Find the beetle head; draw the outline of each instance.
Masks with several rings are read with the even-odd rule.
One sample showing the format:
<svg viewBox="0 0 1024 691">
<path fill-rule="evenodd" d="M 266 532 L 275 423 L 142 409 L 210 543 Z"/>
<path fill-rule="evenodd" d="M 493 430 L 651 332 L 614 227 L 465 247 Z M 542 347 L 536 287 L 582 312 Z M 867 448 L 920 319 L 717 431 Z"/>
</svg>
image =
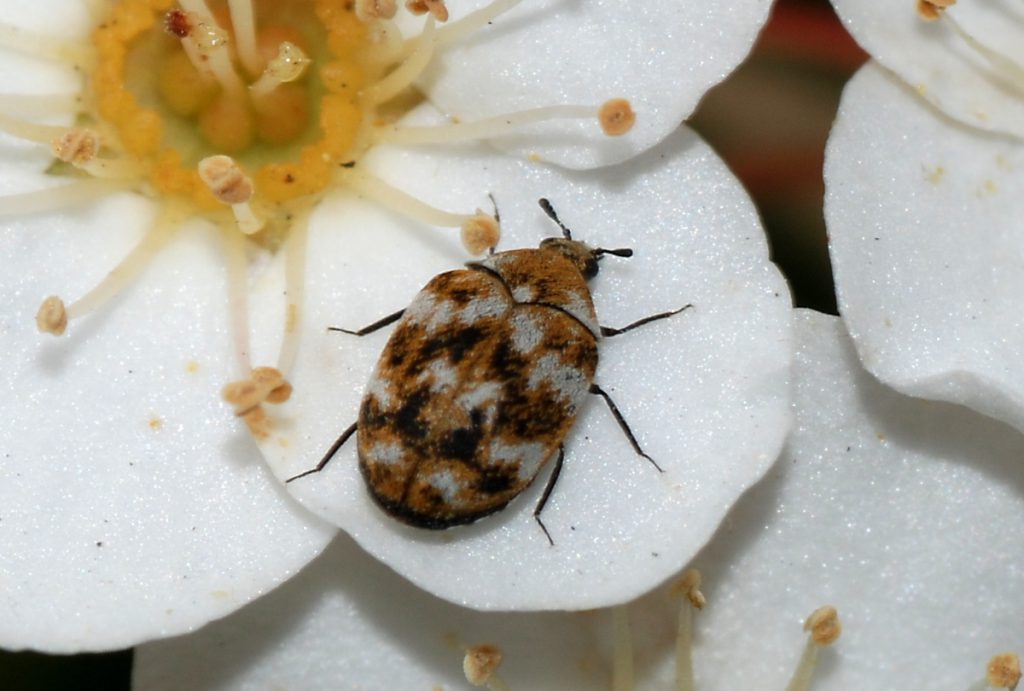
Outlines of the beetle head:
<svg viewBox="0 0 1024 691">
<path fill-rule="evenodd" d="M 609 254 L 621 257 L 631 257 L 633 253 L 631 249 L 626 248 L 616 249 L 592 248 L 581 241 L 573 240 L 570 229 L 561 222 L 549 201 L 542 197 L 538 203 L 544 211 L 561 229 L 563 234 L 563 238 L 547 238 L 541 242 L 540 248 L 557 252 L 572 262 L 587 281 L 597 275 L 599 269 L 598 262 L 604 255 Z"/>
</svg>

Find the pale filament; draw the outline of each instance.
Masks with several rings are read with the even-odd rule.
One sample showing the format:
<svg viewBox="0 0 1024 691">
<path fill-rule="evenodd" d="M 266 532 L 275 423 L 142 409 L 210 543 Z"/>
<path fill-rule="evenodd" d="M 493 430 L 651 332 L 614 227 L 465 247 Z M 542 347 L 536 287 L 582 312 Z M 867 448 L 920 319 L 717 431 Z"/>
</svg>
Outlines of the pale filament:
<svg viewBox="0 0 1024 691">
<path fill-rule="evenodd" d="M 474 217 L 469 214 L 455 214 L 438 209 L 402 191 L 367 173 L 355 170 L 344 170 L 340 176 L 341 181 L 350 189 L 388 209 L 428 225 L 444 227 L 460 227 Z"/>
<path fill-rule="evenodd" d="M 411 145 L 423 145 L 483 140 L 512 133 L 528 125 L 556 119 L 597 119 L 598 106 L 561 105 L 544 107 L 515 112 L 465 123 L 455 123 L 433 126 L 419 126 L 389 125 L 377 128 L 373 135 L 375 141 Z"/>
<path fill-rule="evenodd" d="M 89 61 L 93 53 L 87 45 L 72 40 L 60 39 L 28 30 L 0 21 L 0 45 L 23 54 L 66 64 L 80 64 Z"/>
<path fill-rule="evenodd" d="M 48 212 L 95 201 L 115 193 L 130 190 L 131 186 L 116 181 L 88 179 L 76 181 L 57 187 L 32 191 L 0 197 L 0 216 L 25 215 L 41 212 Z"/>
<path fill-rule="evenodd" d="M 235 227 L 228 223 L 222 223 L 220 228 L 227 273 L 229 311 L 239 379 L 247 378 L 252 370 L 249 328 L 248 281 L 247 268 L 246 243 L 242 234 L 238 233 Z"/>
<path fill-rule="evenodd" d="M 238 57 L 247 71 L 252 75 L 259 74 L 262 67 L 262 62 L 257 47 L 256 21 L 252 0 L 228 0 L 229 8 L 235 38 Z"/>
<path fill-rule="evenodd" d="M 286 301 L 284 333 L 278 360 L 277 369 L 287 378 L 295 364 L 300 342 L 300 329 L 303 315 L 305 275 L 309 220 L 313 208 L 307 208 L 296 216 L 291 225 L 285 249 L 285 283 Z"/>
<path fill-rule="evenodd" d="M 77 113 L 81 107 L 81 98 L 76 94 L 18 94 L 6 93 L 0 95 L 0 103 L 6 110 L 12 110 L 24 115 L 33 115 L 44 116 L 56 113 L 67 114 Z"/>
<path fill-rule="evenodd" d="M 73 320 L 97 309 L 119 293 L 149 265 L 152 259 L 173 235 L 181 219 L 179 214 L 165 212 L 158 217 L 151 228 L 144 237 L 107 275 L 101 282 L 67 308 L 68 321 Z"/>
<path fill-rule="evenodd" d="M 416 49 L 402 63 L 383 79 L 364 91 L 361 96 L 363 101 L 371 106 L 383 103 L 393 98 L 406 89 L 411 86 L 429 64 L 434 54 L 436 22 L 431 15 L 426 20 L 422 33 L 417 39 Z"/>
<path fill-rule="evenodd" d="M 496 1 L 457 20 L 451 21 L 438 29 L 435 40 L 438 47 L 443 47 L 459 41 L 484 28 L 496 18 L 520 4 L 523 0 L 496 0 Z M 407 56 L 416 50 L 419 37 L 411 37 L 404 42 L 401 55 Z"/>
<path fill-rule="evenodd" d="M 999 52 L 988 47 L 964 29 L 951 15 L 949 11 L 943 11 L 940 18 L 947 22 L 954 32 L 972 49 L 992 65 L 1000 76 L 1008 78 L 1009 86 L 1020 92 L 1024 92 L 1024 67 L 1015 61 Z"/>
<path fill-rule="evenodd" d="M 278 54 L 268 65 L 257 81 L 250 85 L 249 89 L 254 97 L 262 97 L 274 91 L 280 84 L 295 81 L 303 75 L 311 61 L 300 48 L 291 42 L 285 41 L 280 44 Z"/>
<path fill-rule="evenodd" d="M 51 141 L 67 132 L 69 128 L 64 126 L 48 125 L 37 124 L 0 114 L 0 131 L 21 139 L 37 143 L 49 145 Z"/>
</svg>

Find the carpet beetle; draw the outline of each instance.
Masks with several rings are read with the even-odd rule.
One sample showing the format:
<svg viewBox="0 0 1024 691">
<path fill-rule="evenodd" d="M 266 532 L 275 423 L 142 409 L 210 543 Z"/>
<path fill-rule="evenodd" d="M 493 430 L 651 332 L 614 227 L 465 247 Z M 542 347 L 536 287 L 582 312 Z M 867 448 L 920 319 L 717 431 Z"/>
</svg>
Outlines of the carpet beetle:
<svg viewBox="0 0 1024 691">
<path fill-rule="evenodd" d="M 539 517 L 564 462 L 563 442 L 588 394 L 601 395 L 635 451 L 661 470 L 641 448 L 612 399 L 594 383 L 600 338 L 617 335 L 649 322 L 672 316 L 691 306 L 647 317 L 618 330 L 599 326 L 587 281 L 598 273 L 598 262 L 605 254 L 632 257 L 632 250 L 592 248 L 574 239 L 546 199 L 539 200 L 542 208 L 561 229 L 564 237 L 544 239 L 538 248 L 502 251 L 432 278 L 406 308 L 358 331 L 333 328 L 360 337 L 397 321 L 366 388 L 356 423 L 343 432 L 315 468 L 290 478 L 288 482 L 321 470 L 356 430 L 359 466 L 372 498 L 390 516 L 415 527 L 439 529 L 470 523 L 503 508 L 530 485 L 547 462 L 558 456 L 534 516 L 548 539 L 552 538 Z"/>
</svg>

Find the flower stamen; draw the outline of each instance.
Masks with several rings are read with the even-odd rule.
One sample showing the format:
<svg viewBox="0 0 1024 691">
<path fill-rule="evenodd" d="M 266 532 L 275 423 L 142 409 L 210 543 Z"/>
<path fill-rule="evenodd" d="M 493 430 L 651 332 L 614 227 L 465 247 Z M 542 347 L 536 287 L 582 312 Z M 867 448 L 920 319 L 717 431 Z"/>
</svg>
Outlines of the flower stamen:
<svg viewBox="0 0 1024 691">
<path fill-rule="evenodd" d="M 262 403 L 279 404 L 288 400 L 292 392 L 292 386 L 277 369 L 269 367 L 259 367 L 252 370 L 248 378 L 230 383 L 224 387 L 222 394 L 224 400 L 234 407 L 236 416 L 240 417 L 246 423 L 254 437 L 262 439 L 270 435 L 271 425 L 270 421 L 262 407 Z"/>
<path fill-rule="evenodd" d="M 425 224 L 440 227 L 461 227 L 476 218 L 476 214 L 457 214 L 441 210 L 388 184 L 382 180 L 364 171 L 351 169 L 343 171 L 340 175 L 346 187 L 392 211 Z"/>
<path fill-rule="evenodd" d="M 25 121 L 6 115 L 0 114 L 0 131 L 17 138 L 36 143 L 49 145 L 54 140 L 62 136 L 68 131 L 68 127 L 39 124 Z"/>
<path fill-rule="evenodd" d="M 228 0 L 228 3 L 238 58 L 249 73 L 254 75 L 260 73 L 262 62 L 257 45 L 256 21 L 252 0 Z"/>
<path fill-rule="evenodd" d="M 1001 653 L 992 657 L 987 665 L 986 678 L 982 682 L 985 686 L 979 688 L 1008 689 L 1012 691 L 1016 689 L 1022 677 L 1021 661 L 1018 655 L 1014 653 Z"/>
<path fill-rule="evenodd" d="M 218 201 L 231 207 L 238 227 L 244 234 L 251 235 L 262 229 L 265 222 L 254 213 L 249 203 L 254 193 L 254 186 L 251 178 L 245 175 L 241 168 L 231 157 L 224 155 L 215 155 L 201 160 L 198 165 L 198 172 L 201 179 L 208 187 Z"/>
<path fill-rule="evenodd" d="M 605 133 L 611 136 L 618 136 L 629 131 L 636 118 L 626 99 L 613 99 L 599 107 L 566 105 L 544 107 L 521 111 L 465 123 L 454 123 L 432 126 L 406 126 L 394 124 L 377 128 L 374 132 L 374 141 L 408 145 L 428 145 L 485 140 L 513 133 L 528 125 L 558 119 L 597 119 Z"/>
<path fill-rule="evenodd" d="M 65 309 L 63 300 L 56 296 L 50 296 L 44 300 L 37 314 L 37 326 L 41 332 L 56 335 L 62 335 L 69 320 L 75 320 L 97 309 L 122 291 L 128 284 L 136 279 L 159 251 L 173 235 L 180 218 L 178 214 L 164 213 L 156 221 L 140 242 L 108 273 L 104 279 L 83 296 Z"/>
<path fill-rule="evenodd" d="M 0 22 L 0 46 L 28 55 L 51 61 L 65 63 L 81 63 L 86 62 L 91 58 L 91 53 L 87 46 L 78 42 L 56 38 L 52 36 L 31 31 L 2 22 Z"/>
<path fill-rule="evenodd" d="M 815 610 L 807 619 L 804 624 L 804 630 L 808 632 L 807 640 L 801 657 L 790 681 L 785 691 L 808 691 L 816 664 L 819 649 L 835 642 L 841 634 L 841 625 L 838 618 L 837 610 L 831 606 L 824 606 Z"/>
<path fill-rule="evenodd" d="M 696 569 L 689 569 L 684 572 L 681 580 L 676 587 L 676 592 L 684 597 L 680 608 L 676 644 L 676 674 L 675 691 L 695 691 L 694 670 L 692 656 L 693 626 L 693 610 L 702 610 L 706 603 L 705 597 L 700 589 L 702 577 L 700 572 Z"/>
<path fill-rule="evenodd" d="M 249 86 L 250 92 L 255 99 L 269 94 L 282 84 L 292 82 L 299 79 L 305 72 L 311 61 L 302 49 L 287 40 L 279 44 L 279 51 L 276 57 L 270 61 L 258 80 Z"/>
<path fill-rule="evenodd" d="M 367 105 L 377 105 L 387 102 L 410 87 L 428 66 L 434 54 L 436 24 L 432 16 L 426 20 L 423 29 L 417 40 L 416 49 L 388 75 L 372 86 L 364 90 L 360 99 Z"/>
<path fill-rule="evenodd" d="M 488 5 L 473 12 L 438 29 L 436 39 L 438 47 L 443 47 L 459 41 L 481 30 L 498 17 L 521 3 L 523 0 L 496 0 Z M 403 54 L 408 54 L 415 50 L 417 37 L 414 37 L 406 40 L 402 50 Z"/>
<path fill-rule="evenodd" d="M 51 115 L 55 113 L 72 114 L 77 113 L 81 106 L 81 97 L 76 94 L 34 94 L 6 93 L 0 95 L 0 101 L 5 109 L 13 110 L 25 115 Z"/>
<path fill-rule="evenodd" d="M 497 646 L 490 644 L 480 644 L 467 648 L 463 662 L 463 672 L 468 682 L 478 687 L 485 686 L 492 691 L 508 691 L 506 684 L 497 676 L 496 672 L 503 660 L 503 654 Z"/>
</svg>

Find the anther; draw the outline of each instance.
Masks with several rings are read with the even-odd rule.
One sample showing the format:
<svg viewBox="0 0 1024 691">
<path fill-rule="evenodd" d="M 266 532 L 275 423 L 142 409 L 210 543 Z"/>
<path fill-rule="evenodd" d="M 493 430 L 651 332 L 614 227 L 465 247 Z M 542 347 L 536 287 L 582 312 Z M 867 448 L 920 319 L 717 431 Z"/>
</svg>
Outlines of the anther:
<svg viewBox="0 0 1024 691">
<path fill-rule="evenodd" d="M 683 573 L 681 579 L 676 588 L 677 592 L 683 595 L 694 609 L 702 610 L 706 604 L 706 600 L 700 589 L 702 578 L 701 572 L 696 569 L 689 569 Z"/>
<path fill-rule="evenodd" d="M 809 632 L 811 639 L 817 645 L 821 646 L 832 645 L 841 635 L 841 625 L 838 618 L 837 610 L 831 606 L 824 606 L 815 610 L 805 621 L 804 630 Z"/>
<path fill-rule="evenodd" d="M 179 39 L 183 39 L 189 36 L 193 29 L 193 17 L 189 14 L 180 9 L 175 8 L 167 12 L 164 18 L 164 26 L 166 33 Z"/>
<path fill-rule="evenodd" d="M 986 679 L 989 686 L 998 689 L 1016 689 L 1022 677 L 1021 663 L 1019 656 L 1013 653 L 1004 653 L 993 656 L 987 666 Z"/>
<path fill-rule="evenodd" d="M 621 98 L 615 98 L 607 101 L 600 106 L 598 113 L 598 118 L 603 132 L 608 136 L 620 136 L 629 132 L 635 123 L 636 115 L 627 99 Z"/>
<path fill-rule="evenodd" d="M 39 309 L 36 316 L 36 321 L 38 329 L 41 333 L 48 333 L 57 336 L 61 335 L 65 332 L 68 321 L 67 311 L 64 303 L 58 296 L 49 296 L 44 300 Z"/>
<path fill-rule="evenodd" d="M 831 606 L 824 606 L 815 610 L 805 621 L 804 629 L 809 635 L 799 662 L 785 691 L 807 691 L 810 687 L 811 679 L 816 665 L 818 652 L 821 647 L 834 643 L 839 637 L 841 633 L 841 625 L 838 618 L 837 610 Z"/>
<path fill-rule="evenodd" d="M 374 20 L 388 19 L 392 19 L 395 15 L 397 11 L 397 4 L 395 0 L 357 0 L 355 7 L 356 16 L 362 21 L 366 22 Z"/>
<path fill-rule="evenodd" d="M 463 245 L 470 254 L 475 256 L 495 247 L 500 239 L 500 225 L 496 219 L 477 208 L 476 214 L 468 219 L 461 227 L 461 238 Z"/>
<path fill-rule="evenodd" d="M 54 156 L 64 162 L 79 166 L 86 164 L 95 157 L 99 149 L 99 139 L 97 133 L 87 128 L 73 128 L 53 140 L 51 144 L 51 150 Z"/>
<path fill-rule="evenodd" d="M 281 84 L 295 81 L 302 76 L 311 62 L 310 58 L 296 45 L 288 41 L 280 43 L 278 55 L 269 62 L 266 68 L 258 80 L 249 87 L 251 93 L 257 97 L 269 94 Z"/>
<path fill-rule="evenodd" d="M 429 12 L 437 22 L 447 22 L 449 15 L 448 10 L 445 4 L 444 0 L 407 0 L 405 5 L 407 10 L 416 15 L 421 15 Z"/>
<path fill-rule="evenodd" d="M 463 671 L 467 681 L 475 686 L 487 686 L 495 691 L 506 688 L 504 684 L 495 674 L 503 659 L 503 654 L 497 647 L 491 644 L 481 644 L 467 648 L 463 662 Z"/>
<path fill-rule="evenodd" d="M 253 435 L 258 438 L 264 438 L 268 436 L 272 426 L 270 419 L 262 407 L 262 403 L 278 404 L 288 400 L 292 391 L 292 386 L 277 369 L 269 367 L 259 367 L 253 369 L 248 379 L 233 382 L 226 385 L 222 391 L 222 398 L 233 407 L 236 415 L 244 421 Z"/>
<path fill-rule="evenodd" d="M 248 203 L 254 192 L 252 180 L 246 176 L 236 162 L 230 156 L 216 155 L 201 160 L 198 165 L 198 174 L 218 201 L 231 207 L 240 230 L 246 234 L 252 234 L 259 231 L 263 226 L 263 221 L 255 215 Z"/>
<path fill-rule="evenodd" d="M 916 6 L 917 12 L 920 17 L 927 21 L 933 21 L 939 19 L 944 11 L 949 7 L 955 4 L 956 0 L 916 0 Z"/>
</svg>

